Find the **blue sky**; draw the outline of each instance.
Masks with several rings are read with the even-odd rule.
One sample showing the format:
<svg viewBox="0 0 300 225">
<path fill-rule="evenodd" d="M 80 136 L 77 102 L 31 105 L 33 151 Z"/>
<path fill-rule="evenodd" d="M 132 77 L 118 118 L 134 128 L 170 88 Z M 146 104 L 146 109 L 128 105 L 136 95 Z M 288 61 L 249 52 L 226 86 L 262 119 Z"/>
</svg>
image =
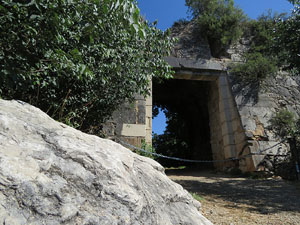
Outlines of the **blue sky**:
<svg viewBox="0 0 300 225">
<path fill-rule="evenodd" d="M 171 27 L 173 23 L 179 19 L 184 18 L 188 18 L 187 12 L 187 8 L 185 5 L 185 0 L 137 0 L 142 15 L 150 22 L 158 20 L 157 28 L 164 30 Z M 281 13 L 284 12 L 288 13 L 292 10 L 292 5 L 286 0 L 235 0 L 235 4 L 241 8 L 249 18 L 254 19 L 266 12 L 270 9 L 272 9 L 272 12 L 277 12 Z M 154 132 L 159 134 L 163 133 L 165 127 L 165 123 L 166 119 L 163 113 L 161 113 L 153 119 L 152 127 Z"/>
<path fill-rule="evenodd" d="M 185 0 L 138 0 L 138 5 L 141 11 L 141 14 L 145 16 L 148 21 L 152 22 L 158 19 L 158 28 L 164 30 L 172 26 L 175 21 L 181 18 L 187 18 L 187 8 L 185 5 Z M 255 19 L 263 13 L 268 11 L 268 9 L 272 9 L 273 12 L 290 12 L 292 5 L 286 0 L 235 0 L 235 5 L 239 6 L 250 18 Z"/>
</svg>

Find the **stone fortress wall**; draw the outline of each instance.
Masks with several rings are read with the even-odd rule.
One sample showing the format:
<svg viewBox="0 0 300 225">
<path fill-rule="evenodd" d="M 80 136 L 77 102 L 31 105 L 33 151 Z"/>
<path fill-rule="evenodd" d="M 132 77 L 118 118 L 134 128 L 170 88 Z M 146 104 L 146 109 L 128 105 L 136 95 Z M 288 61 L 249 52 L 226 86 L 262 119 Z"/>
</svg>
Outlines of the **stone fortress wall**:
<svg viewBox="0 0 300 225">
<path fill-rule="evenodd" d="M 193 22 L 179 25 L 172 27 L 172 32 L 179 40 L 173 51 L 171 56 L 165 59 L 176 70 L 175 79 L 195 80 L 209 81 L 209 96 L 208 101 L 209 123 L 211 138 L 210 142 L 214 161 L 235 158 L 240 158 L 238 165 L 242 171 L 254 171 L 263 169 L 267 169 L 268 162 L 266 160 L 271 156 L 287 153 L 289 146 L 285 143 L 280 143 L 281 139 L 275 136 L 274 132 L 270 127 L 269 121 L 280 109 L 285 108 L 295 113 L 295 115 L 300 115 L 300 79 L 297 77 L 292 77 L 285 73 L 281 72 L 274 78 L 265 81 L 263 85 L 259 89 L 251 84 L 245 85 L 236 82 L 233 76 L 227 72 L 227 66 L 232 62 L 241 61 L 241 55 L 247 48 L 247 41 L 243 40 L 228 49 L 228 57 L 221 59 L 212 58 L 210 53 L 208 45 L 204 38 L 195 37 L 193 27 Z M 116 136 L 127 142 L 136 146 L 140 146 L 143 139 L 149 144 L 151 143 L 152 122 L 152 97 L 145 99 L 141 96 L 137 96 L 136 101 L 131 104 L 124 104 L 119 111 L 115 112 L 111 121 L 105 126 L 108 136 L 112 137 Z M 215 162 L 215 167 L 221 170 L 236 166 L 236 161 L 230 161 L 226 162 Z M 263 151 L 263 154 L 256 154 L 243 158 L 243 155 L 247 155 Z"/>
</svg>

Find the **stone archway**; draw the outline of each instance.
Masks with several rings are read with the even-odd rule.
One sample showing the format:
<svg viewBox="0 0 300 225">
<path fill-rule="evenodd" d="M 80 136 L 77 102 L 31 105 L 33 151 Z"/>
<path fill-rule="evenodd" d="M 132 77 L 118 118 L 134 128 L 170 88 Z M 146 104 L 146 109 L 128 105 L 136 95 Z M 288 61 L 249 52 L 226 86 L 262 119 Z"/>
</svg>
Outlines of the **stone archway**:
<svg viewBox="0 0 300 225">
<path fill-rule="evenodd" d="M 194 60 L 171 57 L 167 57 L 166 61 L 174 68 L 175 72 L 174 78 L 179 79 L 198 81 L 205 81 L 208 85 L 208 93 L 207 102 L 209 118 L 210 139 L 210 143 L 212 151 L 212 159 L 218 161 L 234 158 L 239 156 L 243 149 L 247 144 L 245 133 L 242 126 L 238 111 L 231 93 L 231 89 L 227 77 L 227 73 L 223 69 L 219 63 L 214 63 L 210 61 L 202 60 Z M 214 162 L 215 168 L 222 169 L 226 167 L 232 167 L 237 162 L 231 161 L 226 162 Z"/>
<path fill-rule="evenodd" d="M 169 79 L 171 80 L 157 81 L 153 81 L 153 106 L 164 108 L 171 119 L 168 124 L 168 129 L 162 136 L 156 136 L 154 145 L 158 153 L 175 156 L 181 158 L 197 160 L 213 160 L 210 139 L 210 130 L 208 106 L 208 100 L 210 88 L 210 82 L 208 81 L 187 80 L 181 79 Z M 169 167 L 181 165 L 186 165 L 185 163 L 169 160 L 163 160 L 164 159 L 158 161 Z M 205 163 L 205 165 L 197 164 L 197 168 L 206 168 L 211 167 L 212 163 Z"/>
<path fill-rule="evenodd" d="M 208 94 L 207 99 L 208 117 L 209 123 L 210 143 L 212 155 L 212 159 L 218 162 L 213 163 L 215 167 L 222 170 L 228 167 L 238 166 L 244 171 L 248 171 L 255 170 L 252 157 L 248 157 L 238 161 L 232 161 L 220 162 L 220 160 L 226 160 L 238 157 L 245 153 L 245 149 L 249 146 L 246 137 L 236 105 L 235 101 L 232 96 L 231 89 L 226 72 L 220 63 L 207 60 L 194 60 L 182 58 L 170 57 L 165 57 L 166 61 L 172 66 L 175 71 L 174 77 L 176 80 L 195 81 L 199 81 L 206 82 Z M 141 146 L 142 139 L 151 144 L 152 122 L 152 96 L 145 99 L 140 96 L 136 96 L 136 101 L 132 104 L 127 103 L 123 105 L 119 111 L 115 112 L 112 120 L 107 123 L 112 129 L 108 128 L 111 137 L 115 136 L 135 146 Z"/>
</svg>

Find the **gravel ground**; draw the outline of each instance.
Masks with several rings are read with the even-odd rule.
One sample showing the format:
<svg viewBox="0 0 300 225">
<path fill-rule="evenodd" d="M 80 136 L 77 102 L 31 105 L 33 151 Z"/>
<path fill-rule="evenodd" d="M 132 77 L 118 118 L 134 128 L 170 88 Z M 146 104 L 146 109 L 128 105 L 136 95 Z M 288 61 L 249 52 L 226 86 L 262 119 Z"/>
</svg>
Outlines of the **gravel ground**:
<svg viewBox="0 0 300 225">
<path fill-rule="evenodd" d="M 250 225 L 254 224 L 265 225 L 300 225 L 300 182 L 288 182 L 278 178 L 255 179 L 236 177 L 223 174 L 219 174 L 211 172 L 196 171 L 180 170 L 167 170 L 166 173 L 172 180 L 180 184 L 190 192 L 195 193 L 201 196 L 202 210 L 202 214 L 213 223 L 217 225 Z"/>
</svg>

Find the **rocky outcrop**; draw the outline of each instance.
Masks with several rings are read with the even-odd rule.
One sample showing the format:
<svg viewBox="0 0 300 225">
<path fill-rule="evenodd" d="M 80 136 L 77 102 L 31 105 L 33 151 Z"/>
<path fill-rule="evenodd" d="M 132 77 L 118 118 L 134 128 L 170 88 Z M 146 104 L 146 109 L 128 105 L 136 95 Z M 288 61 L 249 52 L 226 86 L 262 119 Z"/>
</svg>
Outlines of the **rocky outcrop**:
<svg viewBox="0 0 300 225">
<path fill-rule="evenodd" d="M 199 213 L 200 204 L 196 201 L 179 185 L 174 183 L 165 176 L 163 168 L 153 160 L 136 155 L 129 150 L 114 142 L 83 133 L 53 120 L 40 110 L 22 102 L 0 100 L 0 224 L 97 224 L 106 225 L 128 224 L 132 225 L 147 224 L 151 225 L 158 224 L 164 225 L 173 224 L 212 224 Z"/>
</svg>

